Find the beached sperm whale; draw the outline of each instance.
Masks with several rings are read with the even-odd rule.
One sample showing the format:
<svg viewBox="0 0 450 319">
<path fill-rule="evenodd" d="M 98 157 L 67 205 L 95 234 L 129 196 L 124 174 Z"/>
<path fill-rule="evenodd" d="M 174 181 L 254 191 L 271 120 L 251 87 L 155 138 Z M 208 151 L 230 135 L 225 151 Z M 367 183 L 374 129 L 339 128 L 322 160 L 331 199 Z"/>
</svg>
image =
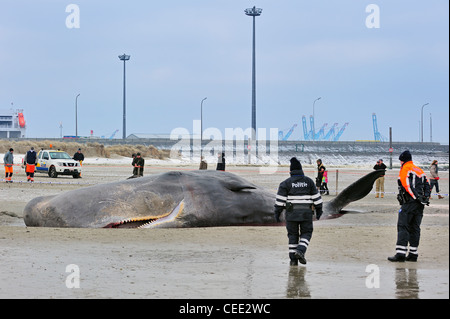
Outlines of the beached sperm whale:
<svg viewBox="0 0 450 319">
<path fill-rule="evenodd" d="M 27 226 L 46 227 L 122 228 L 159 228 L 224 226 L 241 225 L 267 225 L 274 224 L 274 212 L 275 194 L 255 185 L 236 175 L 228 172 L 202 170 L 184 172 L 176 171 L 110 183 L 92 186 L 70 191 L 54 196 L 39 197 L 29 201 L 24 210 L 24 221 Z M 343 213 L 341 209 L 351 202 L 362 198 L 370 192 L 376 179 L 383 174 L 384 171 L 373 171 L 352 184 L 331 201 L 324 203 L 322 219 L 337 217 Z"/>
</svg>

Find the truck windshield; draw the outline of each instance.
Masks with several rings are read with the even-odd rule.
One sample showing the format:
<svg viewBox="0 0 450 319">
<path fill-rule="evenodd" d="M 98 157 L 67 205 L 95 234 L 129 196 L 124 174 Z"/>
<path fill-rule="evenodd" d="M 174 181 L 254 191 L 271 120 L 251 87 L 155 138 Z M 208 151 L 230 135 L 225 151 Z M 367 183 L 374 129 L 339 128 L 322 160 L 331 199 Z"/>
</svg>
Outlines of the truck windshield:
<svg viewBox="0 0 450 319">
<path fill-rule="evenodd" d="M 53 159 L 71 159 L 71 157 L 65 152 L 50 152 L 50 158 Z"/>
</svg>

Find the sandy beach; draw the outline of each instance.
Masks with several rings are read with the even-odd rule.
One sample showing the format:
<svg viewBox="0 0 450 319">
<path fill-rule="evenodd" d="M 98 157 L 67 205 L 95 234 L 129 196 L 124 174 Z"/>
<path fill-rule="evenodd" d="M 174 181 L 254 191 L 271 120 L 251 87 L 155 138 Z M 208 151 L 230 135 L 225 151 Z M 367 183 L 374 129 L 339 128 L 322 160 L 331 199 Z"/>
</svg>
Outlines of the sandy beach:
<svg viewBox="0 0 450 319">
<path fill-rule="evenodd" d="M 340 218 L 315 222 L 313 237 L 306 255 L 307 266 L 289 267 L 287 235 L 285 227 L 223 227 L 155 230 L 34 228 L 26 227 L 23 222 L 23 209 L 28 201 L 38 196 L 56 194 L 83 187 L 125 179 L 131 175 L 132 169 L 127 159 L 105 161 L 89 157 L 83 166 L 82 180 L 61 176 L 53 180 L 45 175 L 38 175 L 34 184 L 27 184 L 24 169 L 17 168 L 12 184 L 1 183 L 0 189 L 0 298 L 104 298 L 225 299 L 346 298 L 367 299 L 422 298 L 449 299 L 449 191 L 448 172 L 440 172 L 441 193 L 447 195 L 439 201 L 435 195 L 424 215 L 418 263 L 390 263 L 387 258 L 395 253 L 397 212 L 399 208 L 396 198 L 398 169 L 387 171 L 384 198 L 375 198 L 374 192 L 347 207 L 360 213 L 347 214 Z M 288 167 L 281 167 L 273 174 L 261 174 L 257 166 L 230 166 L 226 169 L 276 193 L 279 182 L 288 177 Z M 337 175 L 339 192 L 372 169 L 344 167 L 329 169 L 330 196 L 324 196 L 324 202 L 335 196 Z M 149 161 L 145 169 L 145 175 L 168 171 L 197 169 L 197 165 L 184 165 Z M 305 174 L 313 178 L 316 174 L 313 166 L 304 168 Z"/>
</svg>

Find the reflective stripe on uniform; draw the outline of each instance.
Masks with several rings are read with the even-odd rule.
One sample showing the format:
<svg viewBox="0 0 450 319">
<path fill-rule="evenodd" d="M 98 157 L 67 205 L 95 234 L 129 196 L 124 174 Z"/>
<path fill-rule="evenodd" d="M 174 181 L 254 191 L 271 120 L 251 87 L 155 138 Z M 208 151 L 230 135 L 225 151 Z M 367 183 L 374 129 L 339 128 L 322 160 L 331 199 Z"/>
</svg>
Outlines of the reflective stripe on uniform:
<svg viewBox="0 0 450 319">
<path fill-rule="evenodd" d="M 309 240 L 305 239 L 306 238 L 301 238 L 300 241 L 299 245 L 302 246 L 308 247 L 309 244 Z"/>
<path fill-rule="evenodd" d="M 396 253 L 399 254 L 406 255 L 407 249 L 407 248 L 408 247 L 404 246 L 397 245 L 396 248 Z"/>
</svg>

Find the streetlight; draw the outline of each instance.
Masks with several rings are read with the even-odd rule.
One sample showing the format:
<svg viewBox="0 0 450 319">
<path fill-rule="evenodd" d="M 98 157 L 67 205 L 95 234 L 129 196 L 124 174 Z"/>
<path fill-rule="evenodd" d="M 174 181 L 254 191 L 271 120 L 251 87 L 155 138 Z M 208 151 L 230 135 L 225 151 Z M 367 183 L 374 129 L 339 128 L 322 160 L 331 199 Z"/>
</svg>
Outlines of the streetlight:
<svg viewBox="0 0 450 319">
<path fill-rule="evenodd" d="M 256 138 L 256 74 L 255 67 L 256 69 L 255 54 L 255 18 L 256 16 L 260 16 L 262 12 L 262 8 L 257 8 L 254 6 L 253 8 L 249 8 L 244 11 L 247 16 L 252 16 L 253 18 L 253 39 L 252 62 L 252 139 L 255 140 Z"/>
<path fill-rule="evenodd" d="M 313 140 L 315 140 L 315 102 L 321 99 L 321 97 L 318 97 L 318 98 L 314 100 L 313 105 Z"/>
<path fill-rule="evenodd" d="M 125 63 L 130 59 L 130 55 L 122 54 L 124 55 L 120 55 L 119 58 L 120 60 L 124 61 L 123 83 L 123 139 L 127 138 L 126 137 L 126 70 Z"/>
<path fill-rule="evenodd" d="M 203 144 L 202 146 L 203 137 L 202 139 L 203 135 L 203 110 L 202 112 L 203 101 L 207 99 L 207 98 L 206 96 L 203 100 L 202 98 L 201 105 L 201 155 L 202 157 Z"/>
<path fill-rule="evenodd" d="M 77 124 L 77 100 L 80 95 L 79 93 L 76 97 L 75 102 L 75 123 L 76 129 L 75 136 L 78 137 Z"/>
<path fill-rule="evenodd" d="M 430 112 L 430 142 L 432 142 L 432 117 Z"/>
<path fill-rule="evenodd" d="M 427 104 L 422 105 L 421 110 L 421 142 L 423 142 L 423 108 L 430 103 L 425 103 Z"/>
</svg>

